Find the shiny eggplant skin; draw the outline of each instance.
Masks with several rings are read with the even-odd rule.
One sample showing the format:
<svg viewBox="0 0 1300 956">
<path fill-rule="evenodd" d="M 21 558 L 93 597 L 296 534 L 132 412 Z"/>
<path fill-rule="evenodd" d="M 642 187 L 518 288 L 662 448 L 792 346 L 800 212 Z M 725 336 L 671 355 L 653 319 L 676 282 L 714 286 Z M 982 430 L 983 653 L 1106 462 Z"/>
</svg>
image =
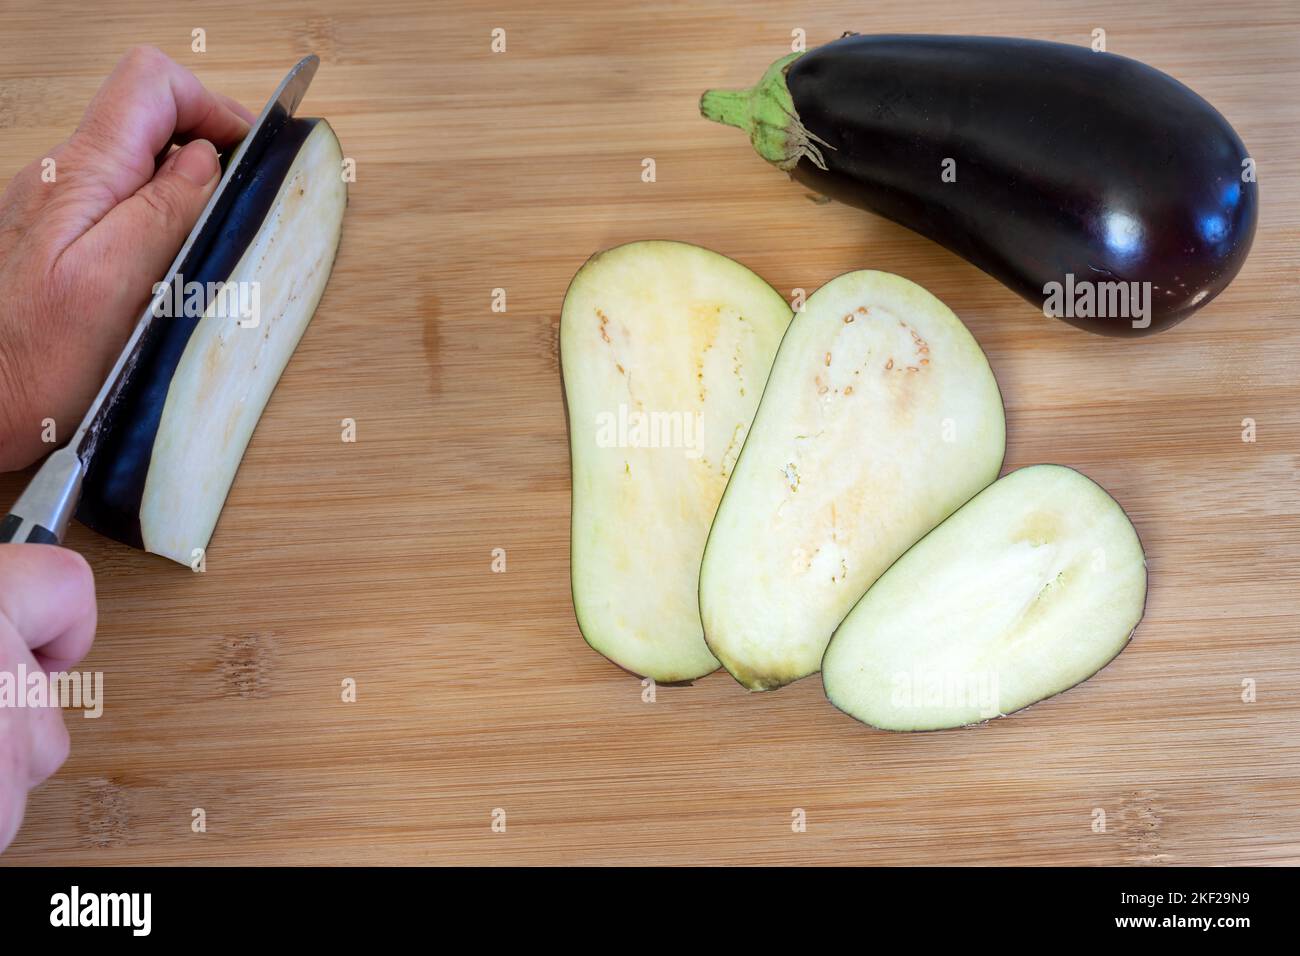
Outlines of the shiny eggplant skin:
<svg viewBox="0 0 1300 956">
<path fill-rule="evenodd" d="M 1020 39 L 900 35 L 848 36 L 790 60 L 784 75 L 795 116 L 811 142 L 791 170 L 794 178 L 831 198 L 874 211 L 938 242 L 1002 282 L 1037 307 L 1082 328 L 1113 335 L 1143 335 L 1172 326 L 1212 300 L 1234 278 L 1248 254 L 1256 228 L 1258 200 L 1249 153 L 1231 126 L 1209 103 L 1174 78 L 1137 61 L 1076 46 Z M 1129 310 L 1100 304 L 1118 281 L 1135 295 Z M 1078 297 L 1086 285 L 1095 287 L 1096 301 L 1089 310 Z M 1122 311 L 1105 317 L 1067 314 L 1082 311 Z M 1059 283 L 1063 294 L 1052 300 L 1053 283 Z M 1145 293 L 1146 317 L 1137 315 Z"/>
</svg>

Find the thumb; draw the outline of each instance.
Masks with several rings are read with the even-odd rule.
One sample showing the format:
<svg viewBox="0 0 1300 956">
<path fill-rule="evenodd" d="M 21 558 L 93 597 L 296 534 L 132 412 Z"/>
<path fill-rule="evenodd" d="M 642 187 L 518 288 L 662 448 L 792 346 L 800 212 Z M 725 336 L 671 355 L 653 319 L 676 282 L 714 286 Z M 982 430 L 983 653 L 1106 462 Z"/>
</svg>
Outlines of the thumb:
<svg viewBox="0 0 1300 956">
<path fill-rule="evenodd" d="M 174 151 L 163 163 L 152 178 L 111 210 L 79 240 L 93 256 L 93 261 L 114 261 L 124 293 L 149 298 L 153 285 L 163 277 L 214 191 L 219 178 L 220 166 L 215 148 L 208 140 L 195 140 Z"/>
</svg>

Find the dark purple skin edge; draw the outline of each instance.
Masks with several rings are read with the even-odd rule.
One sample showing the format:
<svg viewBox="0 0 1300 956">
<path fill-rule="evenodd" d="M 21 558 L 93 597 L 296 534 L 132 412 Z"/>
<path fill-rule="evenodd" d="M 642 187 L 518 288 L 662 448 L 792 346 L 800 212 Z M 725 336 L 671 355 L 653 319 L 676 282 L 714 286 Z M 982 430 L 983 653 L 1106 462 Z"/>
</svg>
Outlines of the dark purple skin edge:
<svg viewBox="0 0 1300 956">
<path fill-rule="evenodd" d="M 1042 310 L 1047 282 L 1086 281 L 1151 282 L 1149 328 L 1134 328 L 1129 318 L 1063 319 L 1079 327 L 1107 335 L 1140 336 L 1173 326 L 1213 299 L 1237 274 L 1251 247 L 1258 216 L 1257 184 L 1242 180 L 1247 150 L 1228 122 L 1204 99 L 1171 77 L 1140 62 L 1076 46 L 1032 40 L 976 37 L 854 35 L 811 50 L 790 64 L 785 77 L 800 123 L 819 139 L 826 171 L 804 157 L 791 172 L 795 179 L 836 200 L 876 212 L 932 239 L 969 261 Z M 955 159 L 956 182 L 944 182 L 940 176 L 944 159 Z"/>
</svg>

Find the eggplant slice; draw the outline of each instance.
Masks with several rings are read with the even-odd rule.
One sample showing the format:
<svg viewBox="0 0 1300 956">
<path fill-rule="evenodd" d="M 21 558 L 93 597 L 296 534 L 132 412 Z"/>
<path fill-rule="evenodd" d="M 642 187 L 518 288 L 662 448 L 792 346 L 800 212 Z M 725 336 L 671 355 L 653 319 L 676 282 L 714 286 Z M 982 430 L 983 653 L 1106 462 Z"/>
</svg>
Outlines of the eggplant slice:
<svg viewBox="0 0 1300 956">
<path fill-rule="evenodd" d="M 112 538 L 188 565 L 207 547 L 244 452 L 267 401 L 314 312 L 330 275 L 338 244 L 347 195 L 339 143 L 328 123 L 317 118 L 289 119 L 270 141 L 249 182 L 242 187 L 209 248 L 195 249 L 179 270 L 185 284 L 225 283 L 234 293 L 243 290 L 243 305 L 257 304 L 256 314 L 231 315 L 228 307 L 233 298 L 205 300 L 201 316 L 170 315 L 142 354 L 140 366 L 111 411 L 88 468 L 77 518 L 88 526 Z"/>
<path fill-rule="evenodd" d="M 700 560 L 710 523 L 751 421 L 791 311 L 784 299 L 754 273 L 722 255 L 684 243 L 644 240 L 594 255 L 576 274 L 565 298 L 560 329 L 563 378 L 571 441 L 572 489 L 571 574 L 575 612 L 583 637 L 597 651 L 629 671 L 666 683 L 694 679 L 718 668 L 703 640 L 697 596 Z"/>
<path fill-rule="evenodd" d="M 823 685 L 832 704 L 861 721 L 888 730 L 931 730 L 966 725 L 1016 711 L 1087 680 L 1122 651 L 1143 614 L 1146 591 L 1145 559 L 1137 534 L 1122 508 L 1099 486 L 1071 468 L 1039 464 L 1013 472 L 986 489 L 904 555 L 868 592 L 839 627 L 823 659 Z"/>
<path fill-rule="evenodd" d="M 965 327 L 944 304 L 920 286 L 892 274 L 864 270 L 838 277 L 812 295 L 784 338 L 751 430 L 711 528 L 700 574 L 700 605 L 707 645 L 734 677 L 751 690 L 773 689 L 816 671 L 835 628 L 864 592 L 903 552 L 996 477 L 1004 455 L 1005 425 L 1001 395 L 983 352 Z"/>
</svg>

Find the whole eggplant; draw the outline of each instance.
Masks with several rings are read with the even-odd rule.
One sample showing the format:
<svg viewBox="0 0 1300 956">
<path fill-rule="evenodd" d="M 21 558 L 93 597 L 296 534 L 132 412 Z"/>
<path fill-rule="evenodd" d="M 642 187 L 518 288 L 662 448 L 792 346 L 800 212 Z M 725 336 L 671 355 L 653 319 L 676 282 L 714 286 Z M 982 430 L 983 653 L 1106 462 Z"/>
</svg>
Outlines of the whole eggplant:
<svg viewBox="0 0 1300 956">
<path fill-rule="evenodd" d="M 1235 276 L 1249 252 L 1256 226 L 1258 202 L 1253 163 L 1236 132 L 1210 104 L 1177 80 L 1138 61 L 1065 44 L 1010 38 L 905 35 L 847 36 L 813 50 L 784 57 L 751 90 L 706 92 L 700 101 L 703 116 L 746 130 L 759 155 L 830 198 L 874 211 L 941 243 L 1051 315 L 1105 335 L 1142 335 L 1172 326 L 1215 298 Z"/>
</svg>

